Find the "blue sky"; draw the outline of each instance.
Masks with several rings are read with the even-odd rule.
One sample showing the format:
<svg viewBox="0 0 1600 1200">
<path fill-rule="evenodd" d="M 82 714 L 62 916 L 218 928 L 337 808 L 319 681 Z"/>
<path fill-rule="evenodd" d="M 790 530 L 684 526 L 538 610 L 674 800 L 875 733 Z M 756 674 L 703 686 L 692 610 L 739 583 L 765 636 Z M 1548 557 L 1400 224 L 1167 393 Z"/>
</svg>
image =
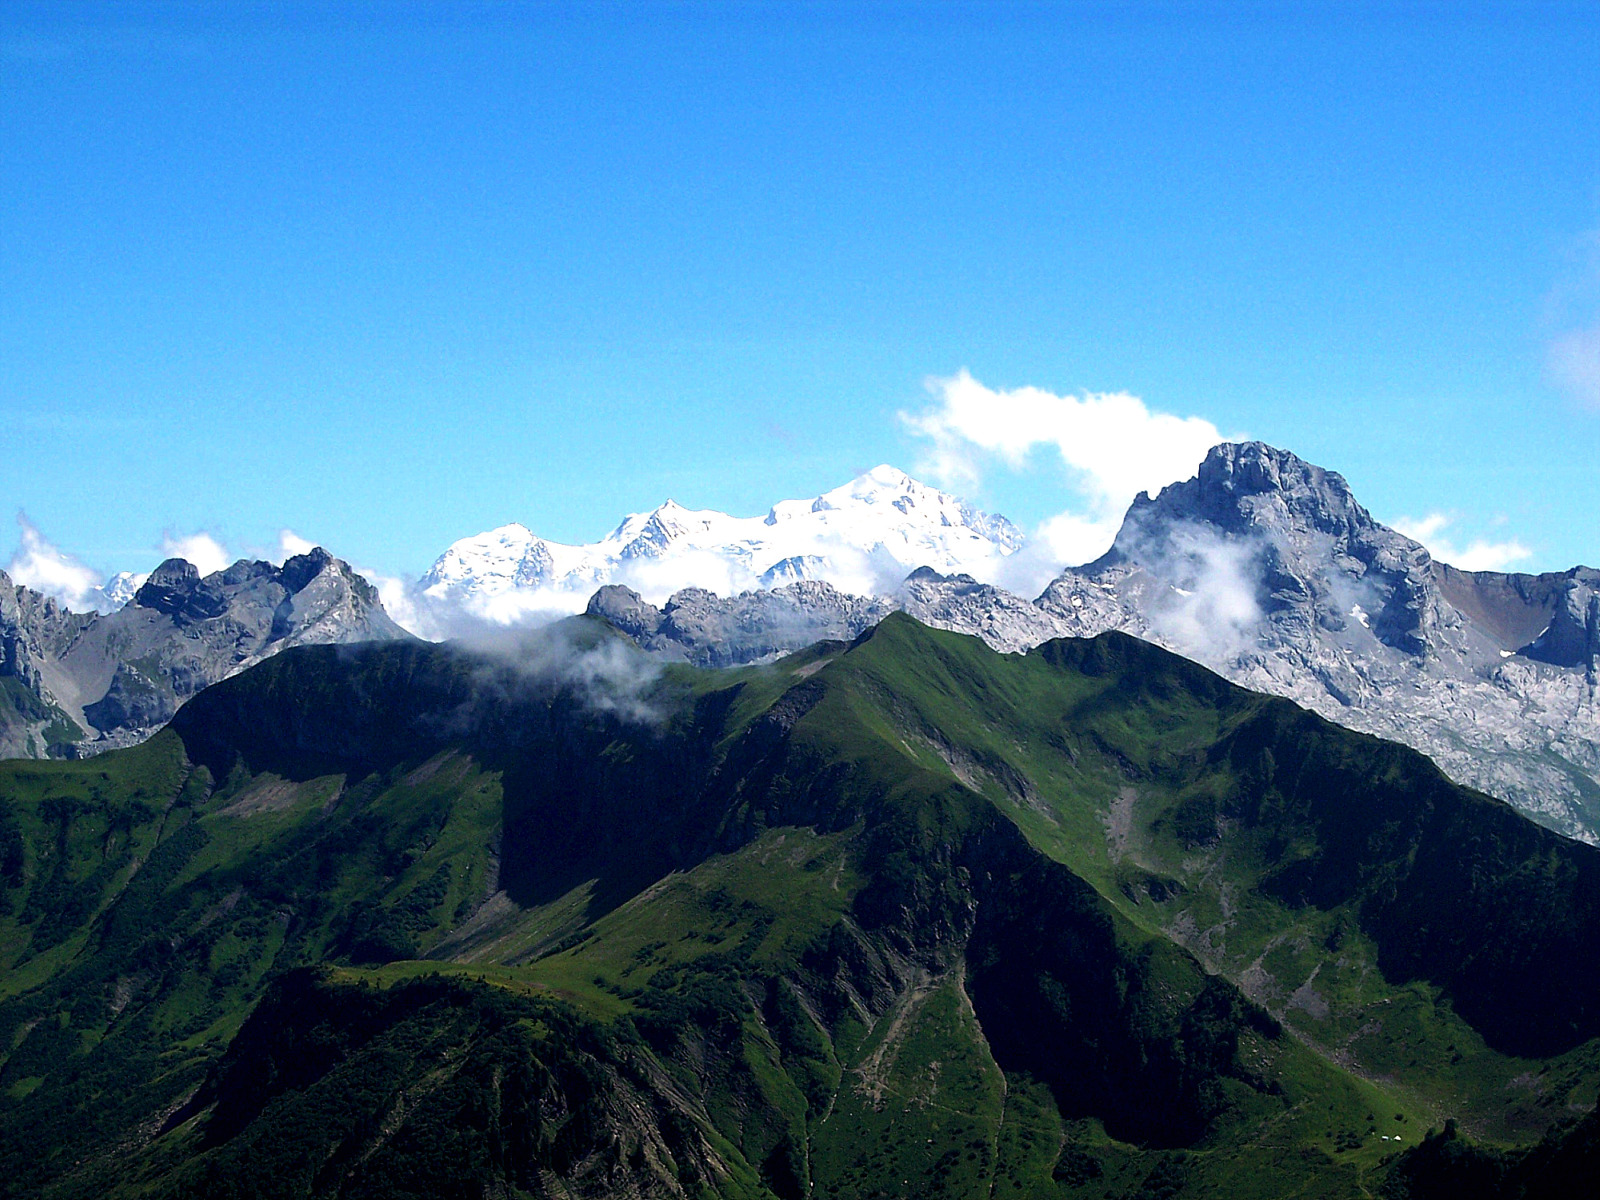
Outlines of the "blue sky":
<svg viewBox="0 0 1600 1200">
<path fill-rule="evenodd" d="M 514 519 L 558 540 L 584 541 L 665 498 L 744 514 L 828 488 L 881 461 L 932 474 L 942 461 L 928 429 L 961 371 L 994 393 L 1133 394 L 1149 409 L 1270 441 L 1343 473 L 1380 520 L 1412 519 L 1446 547 L 1516 543 L 1520 570 L 1600 562 L 1600 9 L 1592 5 L 485 5 L 30 5 L 12 0 L 0 21 L 0 502 L 97 570 L 149 569 L 167 540 L 205 531 L 237 552 L 275 546 L 284 527 L 384 573 L 419 572 L 452 540 Z M 1094 505 L 1094 472 L 1072 467 L 1046 431 L 1021 432 L 1021 457 L 970 441 L 959 490 L 1029 527 Z"/>
</svg>

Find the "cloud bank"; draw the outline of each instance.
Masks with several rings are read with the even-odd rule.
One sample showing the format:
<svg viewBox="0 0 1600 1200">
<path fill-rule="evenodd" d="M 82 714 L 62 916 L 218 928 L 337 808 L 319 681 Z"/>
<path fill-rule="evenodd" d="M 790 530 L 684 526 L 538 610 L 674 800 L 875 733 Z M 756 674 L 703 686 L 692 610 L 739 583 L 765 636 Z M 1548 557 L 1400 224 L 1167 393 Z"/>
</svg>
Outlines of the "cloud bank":
<svg viewBox="0 0 1600 1200">
<path fill-rule="evenodd" d="M 1007 565 L 1002 583 L 1034 591 L 1063 567 L 1091 561 L 1108 549 L 1130 504 L 1142 490 L 1154 494 L 1165 485 L 1192 477 L 1211 446 L 1228 439 L 1209 420 L 1152 411 L 1140 398 L 1124 392 L 1061 396 L 1036 387 L 996 390 L 985 386 L 964 369 L 952 378 L 931 378 L 927 384 L 935 403 L 925 412 L 899 414 L 904 426 L 926 441 L 927 448 L 917 467 L 946 486 L 959 489 L 976 488 L 985 469 L 996 460 L 1010 471 L 1024 469 L 1037 449 L 1052 453 L 1065 469 L 1071 505 L 1039 525 L 1027 547 Z"/>
<path fill-rule="evenodd" d="M 1454 523 L 1454 518 L 1444 513 L 1435 512 L 1419 519 L 1400 517 L 1389 523 L 1392 529 L 1422 544 L 1435 559 L 1467 571 L 1504 571 L 1514 564 L 1531 557 L 1533 551 L 1514 538 L 1496 543 L 1477 537 L 1464 546 L 1458 546 L 1442 532 Z"/>
</svg>

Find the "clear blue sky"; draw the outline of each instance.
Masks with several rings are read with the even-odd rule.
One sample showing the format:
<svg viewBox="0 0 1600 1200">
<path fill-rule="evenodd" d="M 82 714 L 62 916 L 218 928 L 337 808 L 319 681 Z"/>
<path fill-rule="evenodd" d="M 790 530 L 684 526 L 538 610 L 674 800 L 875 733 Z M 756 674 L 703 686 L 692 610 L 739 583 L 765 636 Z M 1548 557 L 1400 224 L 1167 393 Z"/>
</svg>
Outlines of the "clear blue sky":
<svg viewBox="0 0 1600 1200">
<path fill-rule="evenodd" d="M 1600 385 L 1582 375 L 1600 311 L 1600 5 L 1133 4 L 87 5 L 6 3 L 0 19 L 0 505 L 26 511 L 48 537 L 102 570 L 150 567 L 163 530 L 265 547 L 285 525 L 364 566 L 417 573 L 451 540 L 514 519 L 563 540 L 596 539 L 622 514 L 666 499 L 743 513 L 825 489 L 882 460 L 912 468 L 924 447 L 895 415 L 929 405 L 923 379 L 967 370 L 989 387 L 1134 392 L 1152 408 L 1265 439 L 1344 473 L 1380 519 L 1447 513 L 1453 539 L 1514 537 L 1531 549 L 1524 570 L 1600 563 Z M 1029 525 L 1072 505 L 1065 470 L 1041 450 L 1027 469 L 987 471 L 974 499 Z M 1576 345 L 1566 377 L 1551 355 Z"/>
</svg>

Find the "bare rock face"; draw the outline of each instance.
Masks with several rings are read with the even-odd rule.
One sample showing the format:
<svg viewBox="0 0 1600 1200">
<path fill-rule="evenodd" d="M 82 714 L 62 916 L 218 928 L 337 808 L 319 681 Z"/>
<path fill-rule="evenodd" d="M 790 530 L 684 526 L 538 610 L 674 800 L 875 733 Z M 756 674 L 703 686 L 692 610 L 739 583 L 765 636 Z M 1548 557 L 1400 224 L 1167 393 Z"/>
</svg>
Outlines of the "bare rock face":
<svg viewBox="0 0 1600 1200">
<path fill-rule="evenodd" d="M 630 588 L 620 585 L 606 585 L 594 593 L 585 609 L 589 615 L 602 617 L 619 630 L 642 645 L 647 645 L 659 631 L 663 618 L 661 610 L 643 599 Z"/>
<path fill-rule="evenodd" d="M 1560 666 L 1579 667 L 1592 666 L 1600 656 L 1600 572 L 1572 572 L 1555 607 L 1549 624 L 1539 637 L 1521 651 L 1529 657 Z"/>
<path fill-rule="evenodd" d="M 928 626 L 978 635 L 994 648 L 1008 652 L 1018 652 L 1068 633 L 1068 627 L 1060 618 L 1028 600 L 994 586 L 981 583 L 966 575 L 942 575 L 923 567 L 906 579 L 891 598 L 899 608 Z"/>
<path fill-rule="evenodd" d="M 204 579 L 185 559 L 162 562 L 126 607 L 110 614 L 76 614 L 0 575 L 0 753 L 9 756 L 73 756 L 136 743 L 164 724 L 185 700 L 205 687 L 291 645 L 409 638 L 385 613 L 374 588 L 346 564 L 319 548 L 277 565 L 243 560 Z"/>
<path fill-rule="evenodd" d="M 605 618 L 647 650 L 700 666 L 725 666 L 765 661 L 821 641 L 851 639 L 877 623 L 895 607 L 889 600 L 848 595 L 821 581 L 803 581 L 775 589 L 751 592 L 725 599 L 703 589 L 684 589 L 675 594 L 659 610 L 622 585 L 607 585 L 591 598 L 587 612 Z"/>
</svg>

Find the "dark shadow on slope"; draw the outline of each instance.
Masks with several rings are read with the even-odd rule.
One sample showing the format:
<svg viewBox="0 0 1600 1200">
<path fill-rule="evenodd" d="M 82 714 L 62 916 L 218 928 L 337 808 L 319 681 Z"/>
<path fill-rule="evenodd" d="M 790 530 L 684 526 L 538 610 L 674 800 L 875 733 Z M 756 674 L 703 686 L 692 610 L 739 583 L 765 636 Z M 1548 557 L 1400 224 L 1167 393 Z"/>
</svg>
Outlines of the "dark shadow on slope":
<svg viewBox="0 0 1600 1200">
<path fill-rule="evenodd" d="M 1249 1028 L 1270 1039 L 1279 1036 L 1278 1025 L 1222 978 L 1206 975 L 1190 955 L 1164 942 L 1135 946 L 1119 938 L 1114 918 L 1095 889 L 1062 866 L 1023 849 L 974 884 L 980 901 L 966 953 L 971 1000 L 997 1062 L 1007 1073 L 1024 1072 L 1048 1084 L 1065 1118 L 1099 1118 L 1114 1138 L 1153 1147 L 1187 1147 L 1199 1142 L 1245 1089 L 1266 1098 L 1279 1090 L 1241 1067 L 1238 1038 Z"/>
<path fill-rule="evenodd" d="M 1564 838 L 1522 817 L 1507 805 L 1449 782 L 1429 760 L 1407 748 L 1343 730 L 1286 702 L 1273 701 L 1212 749 L 1212 763 L 1225 764 L 1238 780 L 1225 814 L 1288 845 L 1314 840 L 1314 848 L 1278 867 L 1260 889 L 1290 905 L 1352 906 L 1379 949 L 1379 967 L 1393 984 L 1421 978 L 1443 987 L 1457 1011 L 1498 1051 L 1531 1057 L 1560 1053 L 1600 1034 L 1600 960 L 1593 952 L 1600 916 L 1600 850 Z"/>
</svg>

